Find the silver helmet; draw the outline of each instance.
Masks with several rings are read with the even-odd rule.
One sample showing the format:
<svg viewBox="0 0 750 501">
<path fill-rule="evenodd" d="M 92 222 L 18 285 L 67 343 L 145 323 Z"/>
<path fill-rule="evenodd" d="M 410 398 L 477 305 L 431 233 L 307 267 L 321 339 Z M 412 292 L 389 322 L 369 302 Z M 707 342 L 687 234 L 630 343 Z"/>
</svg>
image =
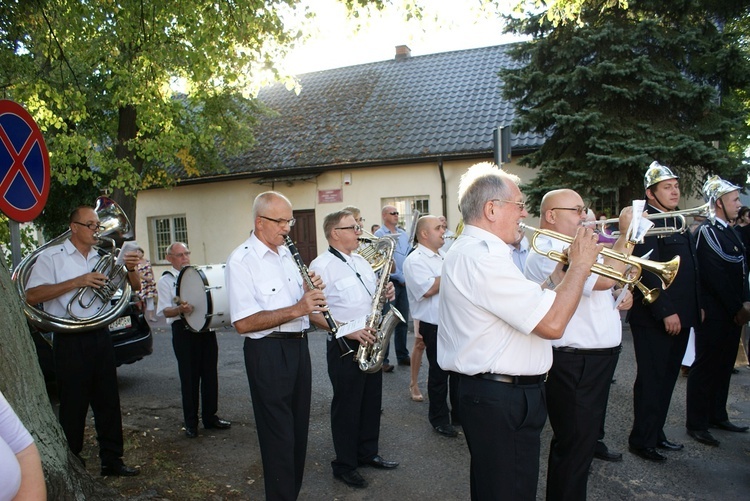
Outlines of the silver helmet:
<svg viewBox="0 0 750 501">
<path fill-rule="evenodd" d="M 723 179 L 716 175 L 713 175 L 707 179 L 702 188 L 702 193 L 705 201 L 714 206 L 717 200 L 726 194 L 734 191 L 741 190 L 742 188 Z"/>
<path fill-rule="evenodd" d="M 656 161 L 653 161 L 649 166 L 644 176 L 644 188 L 647 189 L 656 184 L 662 181 L 672 179 L 679 179 L 679 177 L 673 173 L 669 167 L 660 164 Z"/>
</svg>

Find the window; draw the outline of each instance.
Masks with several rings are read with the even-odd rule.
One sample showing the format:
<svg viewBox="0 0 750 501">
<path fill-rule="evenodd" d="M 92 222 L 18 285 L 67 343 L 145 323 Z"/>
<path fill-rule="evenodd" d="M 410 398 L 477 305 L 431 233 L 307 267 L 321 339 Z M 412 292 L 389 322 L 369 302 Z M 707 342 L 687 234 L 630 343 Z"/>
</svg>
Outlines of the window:
<svg viewBox="0 0 750 501">
<path fill-rule="evenodd" d="M 189 247 L 186 218 L 183 214 L 178 216 L 171 216 L 150 218 L 150 225 L 152 233 L 154 237 L 151 241 L 151 251 L 152 261 L 159 263 L 166 263 L 166 251 L 169 245 L 173 242 L 183 242 Z M 152 258 L 156 255 L 156 259 Z"/>
<path fill-rule="evenodd" d="M 429 204 L 429 196 L 416 196 L 412 197 L 383 198 L 382 202 L 382 206 L 389 205 L 395 206 L 399 212 L 399 226 L 409 233 L 411 224 L 412 216 L 415 210 L 421 215 L 426 215 L 430 213 Z"/>
</svg>

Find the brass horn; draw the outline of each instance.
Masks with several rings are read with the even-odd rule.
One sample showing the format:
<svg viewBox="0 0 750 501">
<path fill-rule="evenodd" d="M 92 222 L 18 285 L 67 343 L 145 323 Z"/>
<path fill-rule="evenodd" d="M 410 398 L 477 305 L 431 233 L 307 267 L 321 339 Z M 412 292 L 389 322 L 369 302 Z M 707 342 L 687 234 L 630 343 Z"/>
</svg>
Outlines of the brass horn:
<svg viewBox="0 0 750 501">
<path fill-rule="evenodd" d="M 124 265 L 115 263 L 118 254 L 117 243 L 130 237 L 131 225 L 123 210 L 112 200 L 106 197 L 98 197 L 95 210 L 104 229 L 97 235 L 101 242 L 105 243 L 113 250 L 109 253 L 100 248 L 99 252 L 103 254 L 94 270 L 109 275 L 109 283 L 100 289 L 88 288 L 80 288 L 68 303 L 68 311 L 72 318 L 61 318 L 53 316 L 26 302 L 25 287 L 34 264 L 39 256 L 45 250 L 63 242 L 72 234 L 69 230 L 35 250 L 24 259 L 14 271 L 13 278 L 17 292 L 21 299 L 28 322 L 41 330 L 63 332 L 79 332 L 93 330 L 107 325 L 122 315 L 129 304 L 131 295 L 131 286 L 126 279 L 127 273 Z M 102 310 L 87 317 L 76 317 L 70 313 L 74 302 L 78 301 L 83 308 L 93 306 L 97 297 L 105 303 L 109 302 L 121 287 L 122 295 L 114 306 L 108 310 Z M 88 302 L 84 304 L 84 297 L 89 297 Z"/>
<path fill-rule="evenodd" d="M 625 263 L 631 267 L 629 272 L 620 272 L 609 266 L 595 262 L 590 271 L 596 274 L 609 278 L 620 283 L 633 285 L 641 291 L 644 297 L 644 302 L 650 303 L 656 300 L 659 294 L 659 289 L 649 289 L 639 281 L 643 270 L 653 273 L 658 276 L 664 289 L 668 288 L 672 283 L 677 275 L 681 258 L 677 256 L 667 262 L 657 262 L 633 256 L 629 256 L 605 247 L 600 253 L 603 256 Z M 569 244 L 573 242 L 573 238 L 566 235 L 549 230 L 535 228 L 521 223 L 520 227 L 525 230 L 532 231 L 533 235 L 530 244 L 534 251 L 558 262 L 567 263 L 569 258 L 563 253 L 552 250 L 546 252 L 540 251 L 536 245 L 536 240 L 540 234 Z"/>
<path fill-rule="evenodd" d="M 356 251 L 359 255 L 366 259 L 371 266 L 372 270 L 377 273 L 388 261 L 387 257 L 380 250 L 376 243 L 379 238 L 363 229 L 362 230 L 358 238 L 360 245 Z"/>
</svg>

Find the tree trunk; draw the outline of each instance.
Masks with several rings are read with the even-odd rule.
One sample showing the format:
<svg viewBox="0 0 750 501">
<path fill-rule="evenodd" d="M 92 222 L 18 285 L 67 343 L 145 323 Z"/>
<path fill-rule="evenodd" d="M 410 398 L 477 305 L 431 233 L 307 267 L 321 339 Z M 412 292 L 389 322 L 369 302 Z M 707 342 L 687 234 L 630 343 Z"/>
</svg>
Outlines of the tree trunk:
<svg viewBox="0 0 750 501">
<path fill-rule="evenodd" d="M 58 500 L 110 499 L 120 494 L 95 481 L 80 464 L 69 449 L 63 432 L 53 411 L 38 362 L 36 352 L 23 311 L 21 300 L 16 292 L 4 260 L 0 260 L 0 316 L 3 320 L 3 333 L 0 337 L 0 388 L 25 426 L 34 437 L 41 456 L 47 485 L 48 498 Z"/>
<path fill-rule="evenodd" d="M 127 160 L 132 166 L 135 172 L 141 175 L 143 168 L 143 162 L 128 146 L 129 141 L 136 139 L 138 133 L 137 118 L 137 108 L 133 105 L 126 105 L 119 108 L 117 143 L 115 150 L 115 158 Z M 133 233 L 135 235 L 135 221 L 136 201 L 135 194 L 126 195 L 121 188 L 115 188 L 112 193 L 112 197 L 120 206 L 130 220 Z"/>
</svg>

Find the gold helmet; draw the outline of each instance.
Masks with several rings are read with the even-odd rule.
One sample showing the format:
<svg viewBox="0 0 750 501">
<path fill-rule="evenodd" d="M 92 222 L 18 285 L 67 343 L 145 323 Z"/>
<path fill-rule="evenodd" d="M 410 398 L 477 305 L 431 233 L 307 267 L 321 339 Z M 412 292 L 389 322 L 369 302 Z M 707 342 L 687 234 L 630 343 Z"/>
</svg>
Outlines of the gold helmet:
<svg viewBox="0 0 750 501">
<path fill-rule="evenodd" d="M 644 188 L 647 189 L 662 181 L 673 179 L 679 179 L 679 176 L 675 175 L 668 167 L 660 164 L 656 161 L 654 161 L 649 166 L 644 176 Z"/>
</svg>

